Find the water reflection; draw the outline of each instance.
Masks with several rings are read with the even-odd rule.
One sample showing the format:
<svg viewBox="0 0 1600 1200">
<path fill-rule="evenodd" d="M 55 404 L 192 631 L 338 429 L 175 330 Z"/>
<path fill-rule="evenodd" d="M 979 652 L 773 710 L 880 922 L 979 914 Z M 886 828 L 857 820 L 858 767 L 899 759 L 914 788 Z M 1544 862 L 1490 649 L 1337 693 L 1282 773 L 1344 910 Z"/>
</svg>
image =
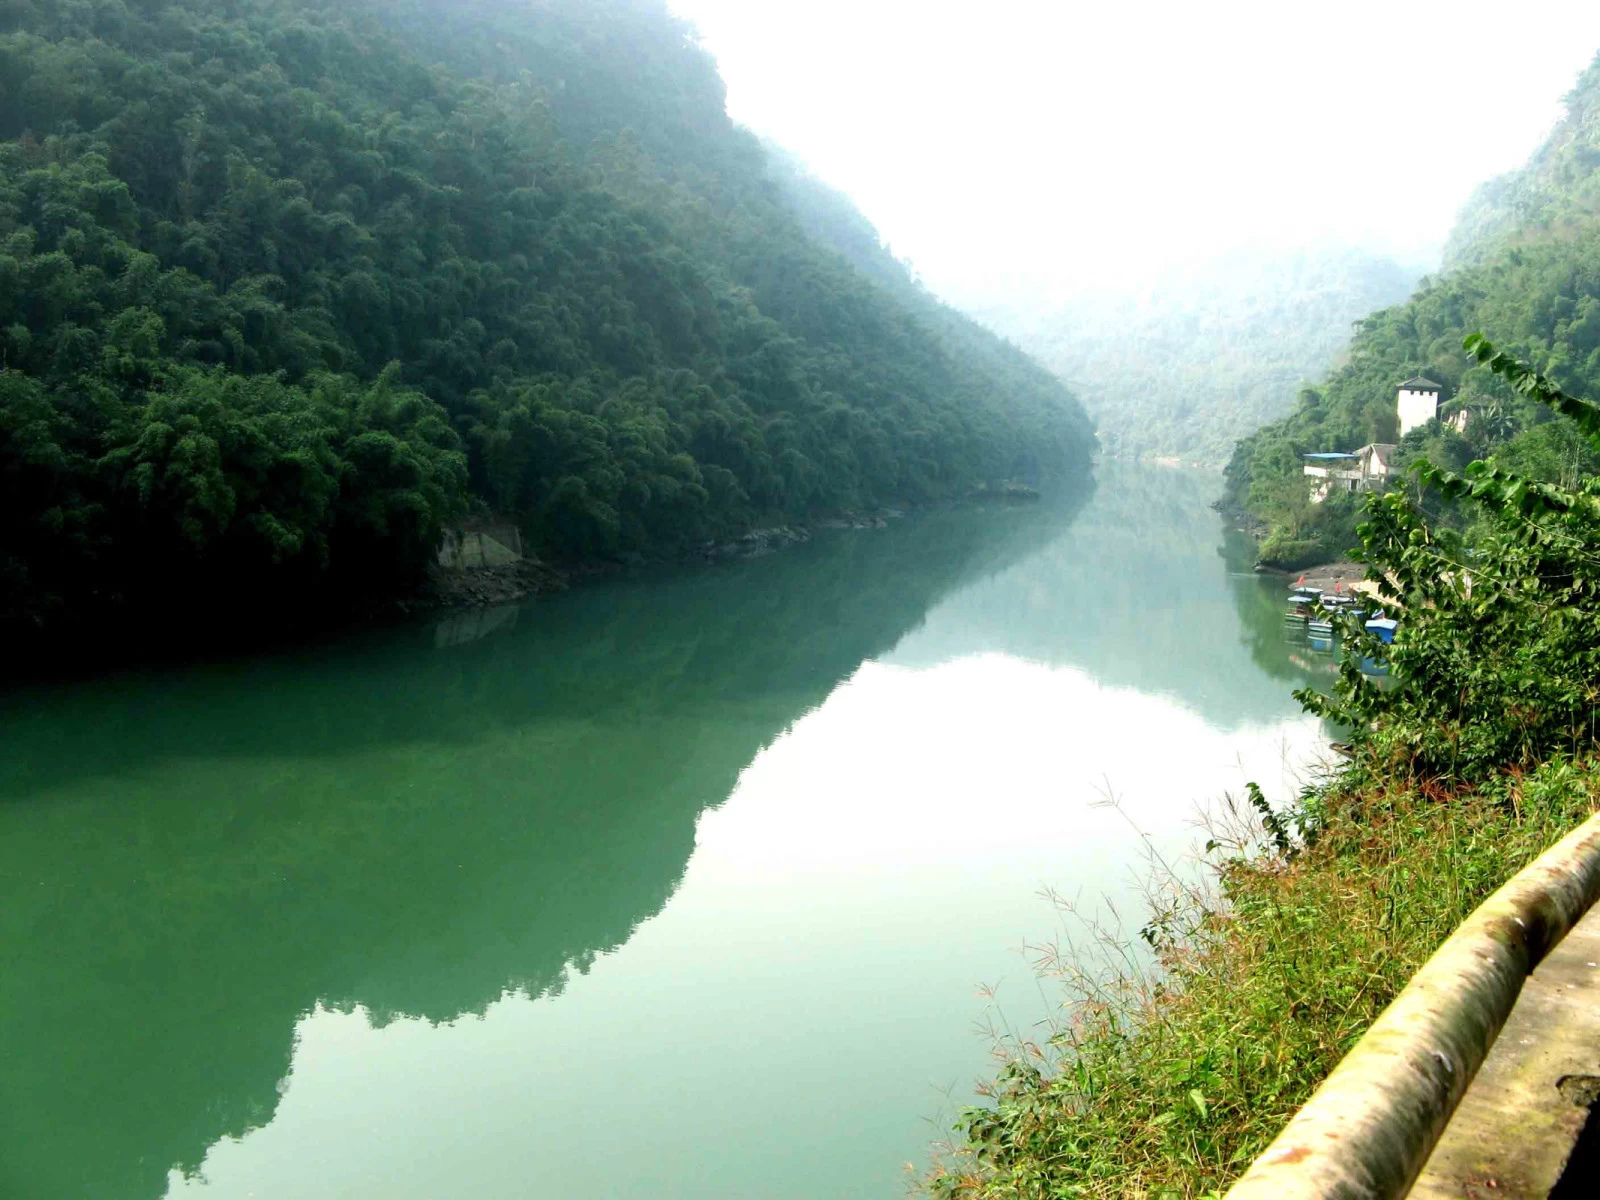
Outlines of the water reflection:
<svg viewBox="0 0 1600 1200">
<path fill-rule="evenodd" d="M 162 1195 L 780 1196 L 898 1194 L 897 1164 L 932 1138 L 930 1080 L 966 1089 L 983 1068 L 973 984 L 1022 967 L 1014 947 L 1048 920 L 1037 887 L 1124 888 L 1137 841 L 1123 815 L 1095 803 L 1109 787 L 1141 826 L 1178 838 L 1196 801 L 1252 776 L 1272 787 L 1317 736 L 1287 696 L 1285 663 L 1257 635 L 1265 588 L 1227 572 L 1203 477 L 1109 470 L 1084 514 L 1084 492 L 1029 507 L 934 513 L 879 531 L 838 534 L 757 563 L 594 588 L 520 611 L 493 612 L 273 658 L 12 696 L 0 716 L 0 936 L 10 952 L 1 980 L 0 1192 L 140 1198 Z"/>
<path fill-rule="evenodd" d="M 889 661 L 911 666 L 928 665 L 980 650 L 997 650 L 1036 662 L 1078 667 L 1104 683 L 1171 697 L 1228 730 L 1282 717 L 1292 688 L 1310 681 L 1283 640 L 1283 582 L 1248 572 L 1255 555 L 1229 535 L 1210 505 L 1220 491 L 1220 477 L 1210 473 L 1152 470 L 1111 463 L 1103 468 L 1091 518 L 1062 527 L 1058 536 L 1005 571 L 969 585 L 941 603 L 924 628 L 896 649 Z M 1259 671 L 1240 670 L 1241 642 Z"/>
<path fill-rule="evenodd" d="M 441 1021 L 484 1010 L 509 988 L 549 995 L 660 909 L 683 875 L 700 811 L 724 800 L 754 756 L 866 659 L 887 650 L 950 587 L 1026 553 L 1049 529 L 1034 511 L 943 512 L 868 534 L 841 534 L 771 559 L 672 578 L 601 586 L 537 606 L 518 621 L 464 631 L 462 622 L 366 637 L 286 656 L 11 695 L 0 710 L 0 935 L 8 953 L 0 979 L 0 1191 L 21 1196 L 152 1197 L 164 1192 L 168 1167 L 196 1168 L 210 1145 L 271 1120 L 289 1067 L 296 1019 L 319 1004 L 346 1011 L 359 1003 L 379 1026 L 401 1014 Z"/>
</svg>

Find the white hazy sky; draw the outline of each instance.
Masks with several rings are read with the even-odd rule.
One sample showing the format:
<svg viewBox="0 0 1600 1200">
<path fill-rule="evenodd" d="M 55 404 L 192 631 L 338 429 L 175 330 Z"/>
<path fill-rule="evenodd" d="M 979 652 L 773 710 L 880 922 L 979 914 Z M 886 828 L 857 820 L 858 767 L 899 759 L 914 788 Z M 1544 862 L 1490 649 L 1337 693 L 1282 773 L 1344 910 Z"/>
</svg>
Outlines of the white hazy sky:
<svg viewBox="0 0 1600 1200">
<path fill-rule="evenodd" d="M 1089 287 L 1136 282 L 1163 264 L 1206 258 L 1239 246 L 1336 241 L 1378 246 L 1411 257 L 1436 251 L 1473 186 L 1524 161 L 1561 113 L 1560 100 L 1600 46 L 1600 3 L 1545 0 L 1508 4 L 1461 0 L 1140 2 L 1136 0 L 669 0 L 719 60 L 734 119 L 784 144 L 854 200 L 933 289 L 960 303 L 1026 292 L 1060 296 Z"/>
</svg>

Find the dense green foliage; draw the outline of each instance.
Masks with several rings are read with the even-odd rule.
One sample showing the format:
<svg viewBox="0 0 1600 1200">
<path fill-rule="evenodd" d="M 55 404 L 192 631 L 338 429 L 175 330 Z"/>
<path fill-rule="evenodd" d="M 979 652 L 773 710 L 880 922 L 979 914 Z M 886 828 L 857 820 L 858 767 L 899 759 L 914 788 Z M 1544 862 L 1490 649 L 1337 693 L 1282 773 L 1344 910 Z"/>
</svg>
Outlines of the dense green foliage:
<svg viewBox="0 0 1600 1200">
<path fill-rule="evenodd" d="M 1473 517 L 1465 535 L 1440 525 L 1405 490 L 1370 498 L 1360 530 L 1363 557 L 1389 605 L 1404 613 L 1401 630 L 1391 647 L 1350 629 L 1357 652 L 1348 656 L 1334 697 L 1300 693 L 1307 707 L 1340 722 L 1390 777 L 1480 780 L 1506 768 L 1529 769 L 1557 754 L 1584 754 L 1594 745 L 1600 710 L 1600 479 L 1585 474 L 1570 488 L 1528 479 L 1492 461 L 1473 461 L 1459 474 L 1423 461 L 1417 468 L 1431 495 L 1446 497 Z M 1521 396 L 1554 410 L 1594 454 L 1600 454 L 1600 407 L 1571 397 L 1550 380 L 1475 335 L 1467 341 L 1474 358 Z M 1399 686 L 1379 688 L 1358 669 L 1363 656 L 1391 665 Z"/>
<path fill-rule="evenodd" d="M 1561 476 L 1563 457 L 1534 449 L 1532 459 L 1506 443 L 1533 435 L 1535 448 L 1554 435 L 1535 432 L 1552 414 L 1518 393 L 1462 349 L 1464 336 L 1479 330 L 1574 391 L 1600 394 L 1600 214 L 1594 210 L 1595 166 L 1600 163 L 1600 68 L 1597 62 L 1568 99 L 1568 115 L 1529 166 L 1494 193 L 1540 195 L 1537 207 L 1507 201 L 1489 220 L 1482 197 L 1468 210 L 1456 235 L 1455 261 L 1469 264 L 1425 282 L 1408 302 L 1374 313 L 1359 324 L 1345 363 L 1322 385 L 1302 390 L 1294 412 L 1239 442 L 1227 469 L 1227 507 L 1255 518 L 1281 543 L 1311 536 L 1325 561 L 1355 544 L 1352 521 L 1331 521 L 1308 502 L 1300 455 L 1311 451 L 1352 451 L 1367 443 L 1397 443 L 1396 385 L 1419 373 L 1443 385 L 1443 412 L 1469 411 L 1464 438 L 1442 425 L 1414 431 L 1401 446 L 1400 465 L 1422 458 L 1454 469 L 1488 453 L 1507 453 L 1550 482 Z"/>
<path fill-rule="evenodd" d="M 908 264 L 896 258 L 875 229 L 845 195 L 815 177 L 791 155 L 768 142 L 769 174 L 808 237 L 832 250 L 909 309 L 934 334 L 945 354 L 977 375 L 1004 381 L 1010 390 L 1023 395 L 1049 395 L 1063 386 L 1045 367 L 1016 346 L 939 300 L 918 280 Z"/>
<path fill-rule="evenodd" d="M 1346 344 L 1353 321 L 1405 297 L 1421 273 L 1370 252 L 1329 248 L 1288 253 L 1242 252 L 1169 275 L 1135 292 L 1083 296 L 1064 305 L 998 306 L 976 310 L 981 319 L 1011 338 L 1070 383 L 1096 418 L 1109 454 L 1170 456 L 1208 468 L 1224 461 L 1236 439 L 1291 409 L 1296 386 L 1331 369 Z"/>
<path fill-rule="evenodd" d="M 89 0 L 72 4 L 6 0 L 0 8 L 0 454 L 9 518 L 0 534 L 0 615 L 32 624 L 96 619 L 109 611 L 203 610 L 227 596 L 284 601 L 394 585 L 423 569 L 445 525 L 475 506 L 516 515 L 538 551 L 567 559 L 673 549 L 778 514 L 957 495 L 985 480 L 1056 472 L 1085 464 L 1094 438 L 1077 403 L 1039 368 L 948 312 L 868 277 L 810 236 L 771 179 L 760 144 L 728 121 L 714 64 L 658 0 L 537 0 L 524 4 L 291 0 Z"/>
</svg>

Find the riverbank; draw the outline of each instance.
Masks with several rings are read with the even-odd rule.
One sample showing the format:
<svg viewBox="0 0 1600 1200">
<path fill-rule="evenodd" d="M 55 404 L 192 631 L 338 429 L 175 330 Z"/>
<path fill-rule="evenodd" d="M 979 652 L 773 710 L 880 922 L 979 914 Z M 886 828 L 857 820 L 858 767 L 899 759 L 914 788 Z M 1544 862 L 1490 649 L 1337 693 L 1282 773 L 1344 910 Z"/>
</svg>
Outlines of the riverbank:
<svg viewBox="0 0 1600 1200">
<path fill-rule="evenodd" d="M 934 1196 L 975 1200 L 1178 1196 L 1198 1200 L 1226 1187 L 1268 1143 L 1442 940 L 1497 887 L 1595 809 L 1600 792 L 1600 763 L 1556 759 L 1531 772 L 1502 774 L 1475 788 L 1402 785 L 1359 764 L 1304 799 L 1298 812 L 1257 825 L 1255 837 L 1216 836 L 1211 889 L 1187 889 L 1168 879 L 1143 935 L 1156 952 L 1155 970 L 1096 978 L 1079 964 L 1064 975 L 1069 1017 L 1048 1043 L 1016 1045 L 981 1109 L 968 1110 L 958 1131 L 966 1145 L 939 1165 L 928 1183 Z M 1242 803 L 1223 819 L 1238 829 Z"/>
<path fill-rule="evenodd" d="M 535 597 L 562 592 L 583 581 L 613 577 L 624 571 L 650 565 L 673 566 L 700 566 L 768 556 L 785 548 L 809 542 L 816 530 L 877 530 L 906 515 L 902 509 L 883 509 L 864 514 L 847 512 L 806 523 L 794 523 L 753 529 L 732 540 L 704 542 L 683 553 L 653 559 L 640 555 L 627 560 L 590 561 L 556 566 L 531 557 L 516 562 L 457 570 L 435 568 L 417 591 L 394 602 L 394 607 L 401 616 L 516 603 Z M 975 496 L 969 502 L 977 502 L 985 497 Z"/>
<path fill-rule="evenodd" d="M 1349 762 L 1277 814 L 1252 784 L 1208 844 L 1212 887 L 1196 891 L 1166 880 L 1142 934 L 1155 956 L 1150 972 L 1129 968 L 1146 960 L 1113 944 L 1112 972 L 1099 977 L 1077 960 L 1066 980 L 1066 1024 L 1042 1047 L 1022 1045 L 990 1091 L 991 1105 L 965 1113 L 962 1145 L 929 1182 L 936 1195 L 976 1200 L 1215 1195 L 1243 1172 L 1446 936 L 1501 884 L 1593 811 L 1600 793 L 1600 656 L 1599 519 L 1584 495 L 1476 466 L 1467 481 L 1421 466 L 1422 482 L 1456 505 L 1474 544 L 1441 527 L 1403 491 L 1369 499 L 1359 531 L 1361 554 L 1386 603 L 1403 605 L 1408 616 L 1393 643 L 1349 629 L 1333 692 L 1302 689 L 1295 696 L 1309 712 L 1347 731 Z M 1600 437 L 1590 408 L 1476 339 L 1467 349 Z M 1363 674 L 1369 658 L 1386 668 L 1387 687 Z"/>
<path fill-rule="evenodd" d="M 1378 594 L 1377 586 L 1366 579 L 1366 565 L 1348 560 L 1339 560 L 1292 571 L 1258 565 L 1256 569 L 1258 573 L 1283 578 L 1291 588 L 1313 589 L 1331 595 L 1357 593 Z"/>
<path fill-rule="evenodd" d="M 400 590 L 360 596 L 327 593 L 255 595 L 234 588 L 229 603 L 202 611 L 110 612 L 94 627 L 31 631 L 33 636 L 19 639 L 0 674 L 0 685 L 91 677 L 112 669 L 186 664 L 218 656 L 287 650 L 436 615 L 517 604 L 644 568 L 696 567 L 762 557 L 808 541 L 818 529 L 877 530 L 906 515 L 905 509 L 879 509 L 865 513 L 846 511 L 803 522 L 757 528 L 727 540 L 702 543 L 675 553 L 554 563 L 534 557 L 459 570 L 432 565 L 420 579 Z M 987 497 L 976 495 L 948 505 L 928 505 L 920 512 L 980 503 Z"/>
</svg>

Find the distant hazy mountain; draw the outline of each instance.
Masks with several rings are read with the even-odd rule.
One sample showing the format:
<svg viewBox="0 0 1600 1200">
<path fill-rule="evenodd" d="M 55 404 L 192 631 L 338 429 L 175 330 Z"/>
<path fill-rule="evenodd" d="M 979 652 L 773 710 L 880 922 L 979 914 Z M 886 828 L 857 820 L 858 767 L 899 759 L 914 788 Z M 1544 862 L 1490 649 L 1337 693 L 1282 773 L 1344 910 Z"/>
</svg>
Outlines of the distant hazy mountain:
<svg viewBox="0 0 1600 1200">
<path fill-rule="evenodd" d="M 1567 114 L 1524 167 L 1481 184 L 1463 209 L 1444 252 L 1445 270 L 1482 263 L 1510 242 L 1537 240 L 1567 231 L 1571 235 L 1600 208 L 1600 108 L 1600 65 L 1597 61 L 1580 78 L 1576 87 L 1565 99 Z"/>
<path fill-rule="evenodd" d="M 1373 311 L 1405 299 L 1422 274 L 1422 268 L 1356 248 L 1332 248 L 1284 253 L 1241 252 L 1173 273 L 1144 289 L 1081 295 L 1061 305 L 1036 307 L 1024 302 L 973 308 L 973 315 L 1035 356 L 1066 380 L 1098 423 L 1102 446 L 1110 454 L 1174 456 L 1188 462 L 1221 466 L 1238 438 L 1290 411 L 1301 382 L 1327 374 L 1349 341 L 1353 322 Z"/>
</svg>

